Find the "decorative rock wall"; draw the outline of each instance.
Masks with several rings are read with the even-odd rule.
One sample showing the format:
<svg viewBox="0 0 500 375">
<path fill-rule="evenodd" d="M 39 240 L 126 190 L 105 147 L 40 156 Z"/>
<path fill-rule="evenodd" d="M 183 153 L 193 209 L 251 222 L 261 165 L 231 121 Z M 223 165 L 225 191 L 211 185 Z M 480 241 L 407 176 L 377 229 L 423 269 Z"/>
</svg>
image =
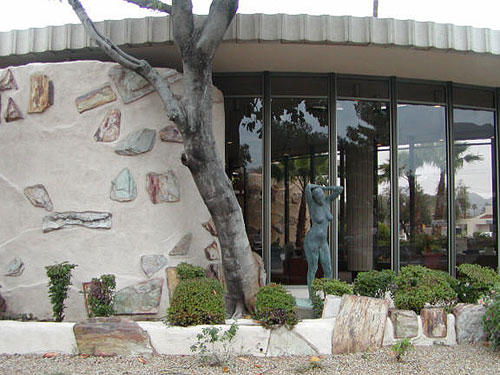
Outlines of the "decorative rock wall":
<svg viewBox="0 0 500 375">
<path fill-rule="evenodd" d="M 40 319 L 50 319 L 51 312 L 44 266 L 64 261 L 77 264 L 65 314 L 68 322 L 86 318 L 81 284 L 103 274 L 116 274 L 117 290 L 137 292 L 147 290 L 148 280 L 162 280 L 162 286 L 156 285 L 147 306 L 136 306 L 124 297 L 125 311 L 140 311 L 142 319 L 162 317 L 168 304 L 169 286 L 175 284 L 175 280 L 166 280 L 166 268 L 174 269 L 178 263 L 185 261 L 215 270 L 220 261 L 213 250 L 208 260 L 205 250 L 215 239 L 203 226 L 209 219 L 209 214 L 198 193 L 188 169 L 180 161 L 183 146 L 174 124 L 167 119 L 159 98 L 142 78 L 112 63 L 87 61 L 55 64 L 33 64 L 0 70 L 0 228 L 0 283 L 9 314 L 31 313 Z M 223 98 L 221 92 L 214 88 L 214 131 L 219 153 L 223 159 L 224 125 Z M 161 69 L 161 74 L 169 82 L 176 95 L 183 95 L 182 75 L 170 69 Z M 156 305 L 157 292 L 161 300 Z"/>
</svg>

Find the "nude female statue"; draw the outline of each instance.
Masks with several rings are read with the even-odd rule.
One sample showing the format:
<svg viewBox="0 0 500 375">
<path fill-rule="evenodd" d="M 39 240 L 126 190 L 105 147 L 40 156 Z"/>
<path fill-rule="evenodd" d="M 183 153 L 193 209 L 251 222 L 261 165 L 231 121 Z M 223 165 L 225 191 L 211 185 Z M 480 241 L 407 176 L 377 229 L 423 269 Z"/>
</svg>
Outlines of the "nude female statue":
<svg viewBox="0 0 500 375">
<path fill-rule="evenodd" d="M 309 208 L 309 213 L 312 224 L 304 240 L 304 248 L 308 266 L 307 280 L 309 292 L 309 297 L 311 297 L 311 283 L 315 276 L 318 266 L 318 259 L 322 266 L 325 278 L 333 278 L 330 251 L 327 239 L 327 230 L 329 223 L 333 218 L 330 209 L 330 202 L 337 198 L 343 192 L 343 187 L 339 186 L 321 186 L 314 184 L 307 184 L 305 191 L 307 204 Z M 332 191 L 326 198 L 324 191 Z"/>
</svg>

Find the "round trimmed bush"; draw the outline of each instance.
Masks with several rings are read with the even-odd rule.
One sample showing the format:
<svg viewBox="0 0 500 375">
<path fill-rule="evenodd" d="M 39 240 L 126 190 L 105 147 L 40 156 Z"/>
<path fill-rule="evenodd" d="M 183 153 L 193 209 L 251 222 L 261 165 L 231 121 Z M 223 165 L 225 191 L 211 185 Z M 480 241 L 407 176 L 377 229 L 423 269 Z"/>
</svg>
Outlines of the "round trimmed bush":
<svg viewBox="0 0 500 375">
<path fill-rule="evenodd" d="M 180 281 L 174 292 L 173 296 L 170 302 L 170 306 L 167 311 L 167 320 L 171 325 L 185 326 L 205 324 L 225 324 L 225 309 L 224 290 L 222 284 L 217 280 L 202 278 L 184 280 Z"/>
<path fill-rule="evenodd" d="M 394 302 L 397 309 L 414 310 L 418 315 L 421 309 L 427 304 L 436 305 L 442 305 L 450 307 L 456 302 L 457 295 L 449 283 L 449 276 L 441 271 L 437 271 L 420 266 L 410 266 L 402 267 L 400 272 L 394 279 L 397 288 L 394 293 Z"/>
<path fill-rule="evenodd" d="M 290 329 L 297 324 L 298 320 L 296 309 L 296 300 L 282 285 L 273 283 L 261 288 L 257 294 L 255 304 L 255 310 L 253 316 L 254 319 L 259 321 L 264 327 L 268 328 L 285 325 Z"/>
<path fill-rule="evenodd" d="M 391 270 L 385 269 L 380 271 L 373 270 L 368 272 L 359 272 L 354 281 L 354 294 L 371 297 L 380 298 L 384 298 L 386 291 L 392 292 L 394 288 L 394 284 L 395 272 Z"/>
<path fill-rule="evenodd" d="M 197 266 L 183 262 L 184 263 L 180 263 L 177 267 L 177 272 L 179 280 L 183 280 L 196 279 L 205 278 L 206 276 L 206 271 L 203 267 L 199 266 Z"/>
<path fill-rule="evenodd" d="M 319 279 L 314 279 L 311 285 L 311 296 L 310 296 L 313 307 L 313 311 L 316 317 L 320 317 L 321 316 L 324 304 L 324 298 L 328 295 L 334 295 L 341 296 L 345 294 L 353 294 L 353 289 L 352 285 L 346 283 L 346 282 L 334 279 L 323 278 Z"/>
<path fill-rule="evenodd" d="M 500 349 L 500 284 L 496 284 L 496 286 L 490 292 L 489 296 L 485 300 L 485 313 L 482 318 L 483 328 L 487 339 L 493 349 L 496 350 Z"/>
<path fill-rule="evenodd" d="M 458 297 L 460 302 L 475 304 L 483 295 L 487 294 L 492 290 L 496 283 L 500 283 L 500 277 L 493 269 L 475 264 L 463 264 L 457 267 L 458 289 L 457 287 Z"/>
</svg>

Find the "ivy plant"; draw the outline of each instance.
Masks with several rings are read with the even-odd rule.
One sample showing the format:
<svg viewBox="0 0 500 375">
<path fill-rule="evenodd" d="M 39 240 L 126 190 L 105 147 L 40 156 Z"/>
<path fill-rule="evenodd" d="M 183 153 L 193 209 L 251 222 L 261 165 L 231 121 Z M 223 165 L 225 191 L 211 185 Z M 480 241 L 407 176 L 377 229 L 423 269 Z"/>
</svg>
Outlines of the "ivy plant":
<svg viewBox="0 0 500 375">
<path fill-rule="evenodd" d="M 67 262 L 63 262 L 58 264 L 47 266 L 45 267 L 47 275 L 49 279 L 48 287 L 48 291 L 52 307 L 54 320 L 58 322 L 63 321 L 64 317 L 65 301 L 67 297 L 69 287 L 71 283 L 72 270 L 78 266 Z"/>
</svg>

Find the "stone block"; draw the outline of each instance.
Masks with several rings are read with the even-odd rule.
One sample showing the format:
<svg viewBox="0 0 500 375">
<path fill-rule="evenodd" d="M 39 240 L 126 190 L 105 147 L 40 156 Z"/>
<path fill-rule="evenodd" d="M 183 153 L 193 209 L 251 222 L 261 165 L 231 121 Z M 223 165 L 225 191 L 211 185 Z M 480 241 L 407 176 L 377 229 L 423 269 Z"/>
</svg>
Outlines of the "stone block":
<svg viewBox="0 0 500 375">
<path fill-rule="evenodd" d="M 4 116 L 4 118 L 6 122 L 10 122 L 20 120 L 24 118 L 22 113 L 12 98 L 9 98 L 8 101 L 6 112 Z"/>
<path fill-rule="evenodd" d="M 160 130 L 160 137 L 161 141 L 168 142 L 179 143 L 183 143 L 183 140 L 181 135 L 177 128 L 174 124 L 170 124 Z"/>
<path fill-rule="evenodd" d="M 14 78 L 12 71 L 9 69 L 3 71 L 3 73 L 0 78 L 0 91 L 5 91 L 13 89 L 17 91 L 18 87 Z"/>
<path fill-rule="evenodd" d="M 110 194 L 110 198 L 113 200 L 123 202 L 131 201 L 135 199 L 137 195 L 137 191 L 136 184 L 132 177 L 129 168 L 124 168 L 119 174 L 112 182 Z"/>
<path fill-rule="evenodd" d="M 305 319 L 301 321 L 294 327 L 294 331 L 308 342 L 319 354 L 326 355 L 330 355 L 332 352 L 332 339 L 334 332 L 335 322 L 335 318 L 330 318 L 326 319 Z"/>
<path fill-rule="evenodd" d="M 125 156 L 132 156 L 137 155 L 148 152 L 153 148 L 155 142 L 156 130 L 144 128 L 131 133 L 124 139 L 118 143 L 115 149 L 115 153 Z"/>
<path fill-rule="evenodd" d="M 30 76 L 30 95 L 29 102 L 28 113 L 42 113 L 53 104 L 54 96 L 54 89 L 52 83 L 47 76 L 39 74 L 35 74 Z"/>
<path fill-rule="evenodd" d="M 53 205 L 51 201 L 50 197 L 44 185 L 39 184 L 31 186 L 24 188 L 24 193 L 27 199 L 36 207 L 43 208 L 50 212 L 53 210 Z"/>
<path fill-rule="evenodd" d="M 485 312 L 485 307 L 478 304 L 467 304 L 461 303 L 453 308 L 452 312 L 456 320 L 456 332 L 458 344 L 472 344 L 486 341 L 486 335 L 483 329 L 482 322 L 482 318 Z"/>
<path fill-rule="evenodd" d="M 290 330 L 284 326 L 271 330 L 267 353 L 267 356 L 272 357 L 278 356 L 301 355 L 305 356 L 308 355 L 314 355 L 319 354 L 317 349 L 294 330 Z"/>
<path fill-rule="evenodd" d="M 136 356 L 154 353 L 148 333 L 135 322 L 121 317 L 110 317 L 108 318 L 94 318 L 75 324 L 73 328 L 79 354 L 85 354 L 99 356 L 114 356 L 118 355 L 127 356 Z"/>
<path fill-rule="evenodd" d="M 410 338 L 418 336 L 418 321 L 417 316 L 415 312 L 410 310 L 400 310 L 390 309 L 389 314 L 390 318 L 394 327 L 394 331 L 395 337 L 400 339 L 405 338 Z"/>
<path fill-rule="evenodd" d="M 24 264 L 21 258 L 17 257 L 16 257 L 7 265 L 7 269 L 5 275 L 6 276 L 16 277 L 21 275 L 23 273 L 24 269 Z"/>
<path fill-rule="evenodd" d="M 141 258 L 141 267 L 143 271 L 146 275 L 149 278 L 165 266 L 167 265 L 168 261 L 163 255 L 143 255 Z"/>
<path fill-rule="evenodd" d="M 187 233 L 187 234 L 182 237 L 182 238 L 174 247 L 169 253 L 170 256 L 186 256 L 189 251 L 192 240 L 192 233 Z"/>
<path fill-rule="evenodd" d="M 446 337 L 447 333 L 447 316 L 446 311 L 442 308 L 425 308 L 421 310 L 420 316 L 422 321 L 422 327 L 424 335 L 430 338 L 441 338 Z"/>
<path fill-rule="evenodd" d="M 144 281 L 120 290 L 115 295 L 115 305 L 114 303 L 115 314 L 119 315 L 154 314 L 158 313 L 161 297 L 164 278 L 156 278 L 150 280 Z"/>
<path fill-rule="evenodd" d="M 337 317 L 338 313 L 339 313 L 342 297 L 337 296 L 333 295 L 327 295 L 324 301 L 324 305 L 321 318 L 325 319 L 326 318 L 332 318 Z"/>
<path fill-rule="evenodd" d="M 170 300 L 171 299 L 175 290 L 175 289 L 179 283 L 178 273 L 176 267 L 168 267 L 166 270 L 167 284 L 169 296 Z"/>
<path fill-rule="evenodd" d="M 166 173 L 161 174 L 153 173 L 147 173 L 147 190 L 149 194 L 151 201 L 155 204 L 163 202 L 176 202 L 180 201 L 180 192 L 176 176 L 173 170 L 168 169 Z"/>
<path fill-rule="evenodd" d="M 332 342 L 332 354 L 350 353 L 355 352 L 372 350 L 381 347 L 388 313 L 389 302 L 387 300 L 349 295 L 343 295 L 341 303 L 339 313 L 337 317 Z"/>
<path fill-rule="evenodd" d="M 119 138 L 121 126 L 121 113 L 119 109 L 112 109 L 108 111 L 94 135 L 95 142 L 111 142 L 115 141 Z"/>
<path fill-rule="evenodd" d="M 207 260 L 212 261 L 219 260 L 220 258 L 218 246 L 216 241 L 213 241 L 211 244 L 204 249 L 205 255 L 207 259 Z"/>
<path fill-rule="evenodd" d="M 81 226 L 93 229 L 110 229 L 112 224 L 112 214 L 107 212 L 92 212 L 94 211 L 76 212 L 71 211 L 67 212 L 55 212 L 44 217 L 42 225 L 43 231 L 45 233 L 72 226 Z"/>
<path fill-rule="evenodd" d="M 116 96 L 110 85 L 105 85 L 105 86 L 91 91 L 83 95 L 76 98 L 75 102 L 78 112 L 81 113 L 111 102 L 116 101 Z"/>
</svg>

